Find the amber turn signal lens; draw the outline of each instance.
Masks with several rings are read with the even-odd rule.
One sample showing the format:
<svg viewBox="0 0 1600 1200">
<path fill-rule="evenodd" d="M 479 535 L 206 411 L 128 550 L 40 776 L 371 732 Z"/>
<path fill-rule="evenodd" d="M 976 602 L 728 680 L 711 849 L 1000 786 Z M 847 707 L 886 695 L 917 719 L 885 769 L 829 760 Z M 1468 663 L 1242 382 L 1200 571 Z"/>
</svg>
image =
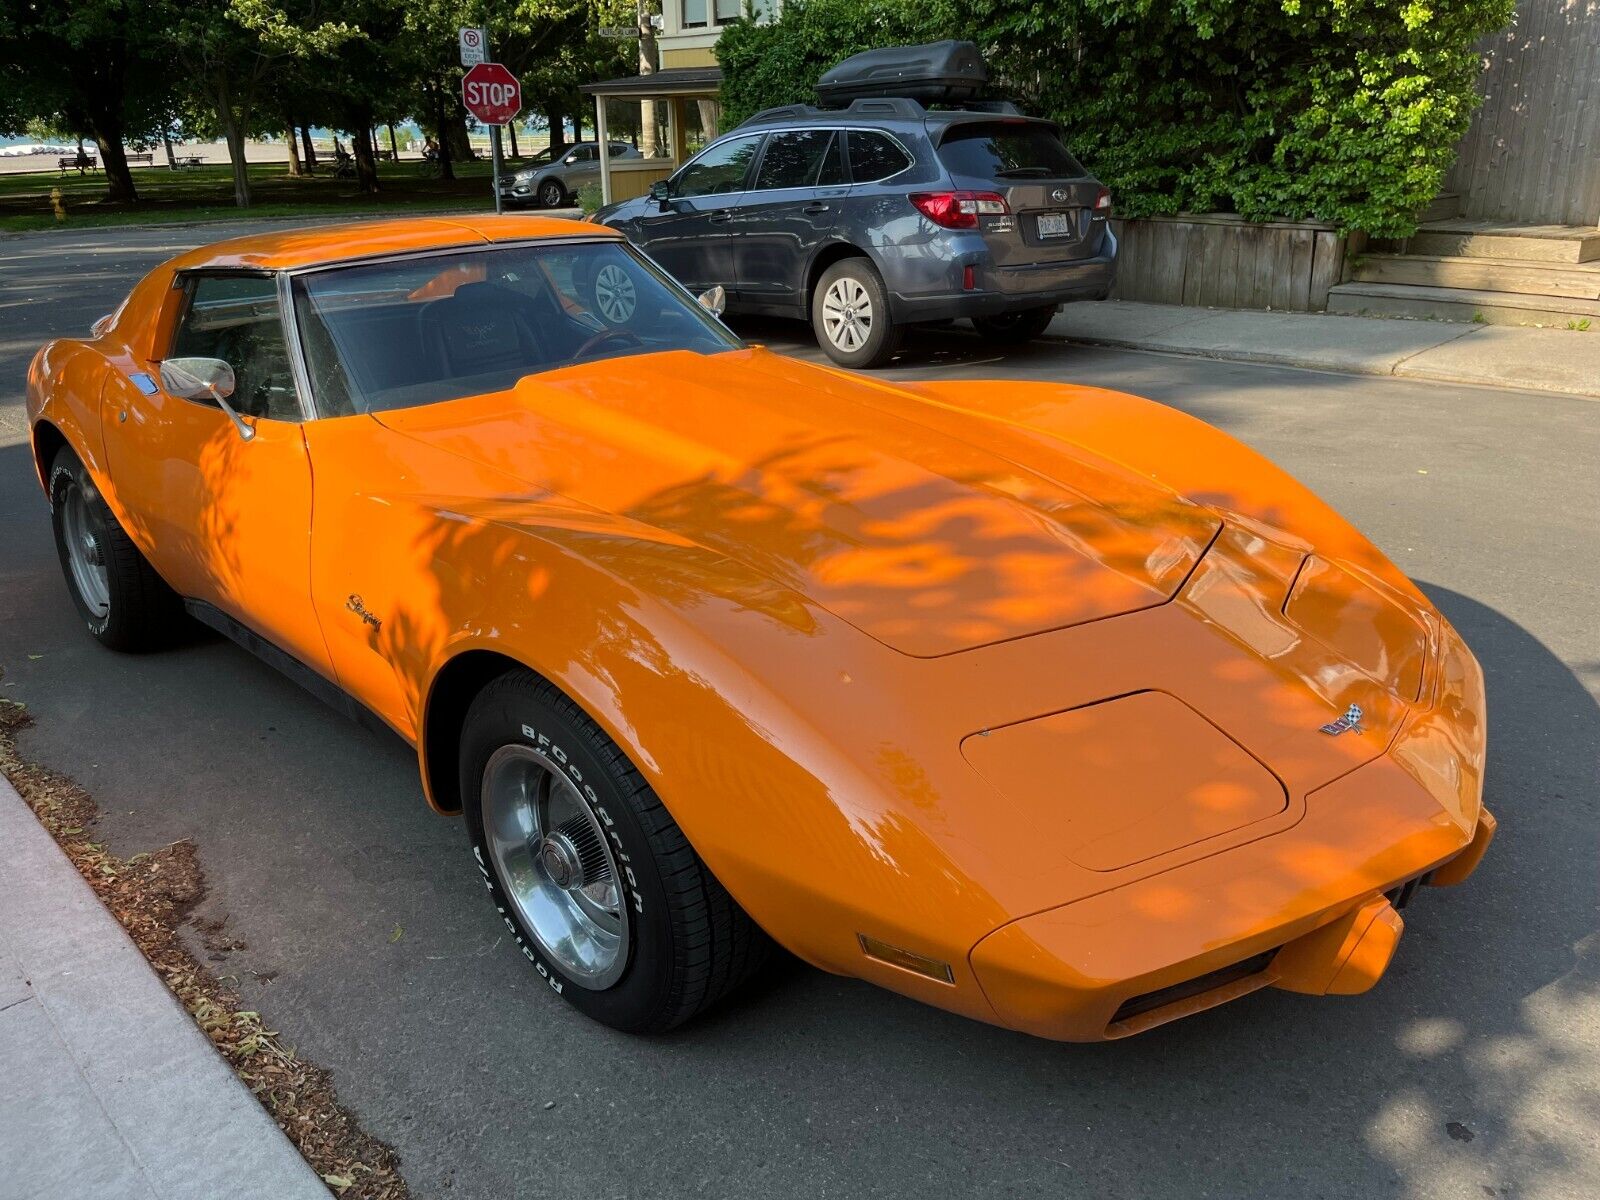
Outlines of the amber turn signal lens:
<svg viewBox="0 0 1600 1200">
<path fill-rule="evenodd" d="M 868 957 L 943 983 L 953 985 L 953 973 L 949 964 L 913 952 L 858 932 L 858 940 L 863 951 Z"/>
</svg>

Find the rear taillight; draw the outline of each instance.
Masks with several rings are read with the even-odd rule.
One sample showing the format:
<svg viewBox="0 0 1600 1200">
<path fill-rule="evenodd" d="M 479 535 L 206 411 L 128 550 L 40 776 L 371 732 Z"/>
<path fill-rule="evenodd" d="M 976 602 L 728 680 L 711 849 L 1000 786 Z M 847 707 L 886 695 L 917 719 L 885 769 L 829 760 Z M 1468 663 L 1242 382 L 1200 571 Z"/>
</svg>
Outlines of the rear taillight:
<svg viewBox="0 0 1600 1200">
<path fill-rule="evenodd" d="M 990 192 L 952 191 L 909 194 L 908 200 L 925 216 L 939 226 L 951 229 L 977 229 L 980 215 L 1007 215 L 1009 211 L 1006 201 L 998 194 Z"/>
<path fill-rule="evenodd" d="M 1101 187 L 1098 192 L 1093 207 L 1094 215 L 1109 216 L 1111 211 L 1111 195 L 1108 189 Z"/>
</svg>

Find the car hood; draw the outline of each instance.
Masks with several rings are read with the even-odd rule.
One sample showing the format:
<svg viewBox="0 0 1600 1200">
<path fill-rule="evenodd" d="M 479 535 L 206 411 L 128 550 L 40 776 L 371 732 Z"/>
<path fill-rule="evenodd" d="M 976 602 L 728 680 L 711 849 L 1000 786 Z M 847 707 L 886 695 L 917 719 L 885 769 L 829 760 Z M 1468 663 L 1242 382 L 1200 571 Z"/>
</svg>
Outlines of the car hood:
<svg viewBox="0 0 1600 1200">
<path fill-rule="evenodd" d="M 812 366 L 752 348 L 706 356 L 680 352 L 612 359 L 525 378 L 510 391 L 376 416 L 387 427 L 518 477 L 539 493 L 551 492 L 714 550 L 792 589 L 890 647 L 911 656 L 932 657 L 1163 604 L 1174 597 L 1221 526 L 1216 514 L 1117 464 L 1077 446 L 1013 436 L 1004 424 L 947 409 L 912 389 Z"/>
</svg>

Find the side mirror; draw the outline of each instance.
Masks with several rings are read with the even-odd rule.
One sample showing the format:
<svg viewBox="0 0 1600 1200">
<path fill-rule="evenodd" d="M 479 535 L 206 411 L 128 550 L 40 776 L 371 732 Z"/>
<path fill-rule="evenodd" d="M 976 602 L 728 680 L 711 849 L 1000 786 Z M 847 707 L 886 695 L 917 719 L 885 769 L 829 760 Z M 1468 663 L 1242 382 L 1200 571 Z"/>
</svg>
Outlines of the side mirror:
<svg viewBox="0 0 1600 1200">
<path fill-rule="evenodd" d="M 188 400 L 209 400 L 215 402 L 227 415 L 241 440 L 248 442 L 255 436 L 255 431 L 227 400 L 236 390 L 236 375 L 230 364 L 220 359 L 200 357 L 169 358 L 160 364 L 159 373 L 163 388 L 172 396 Z"/>
<path fill-rule="evenodd" d="M 670 188 L 668 180 L 657 180 L 650 185 L 649 197 L 664 207 L 670 198 Z"/>
<path fill-rule="evenodd" d="M 697 295 L 697 301 L 700 306 L 715 316 L 720 318 L 725 308 L 726 298 L 726 293 L 723 285 L 717 285 Z"/>
<path fill-rule="evenodd" d="M 166 359 L 161 363 L 159 373 L 163 387 L 169 394 L 181 399 L 196 400 L 211 400 L 230 397 L 236 389 L 236 375 L 230 364 L 222 359 L 191 357 Z"/>
</svg>

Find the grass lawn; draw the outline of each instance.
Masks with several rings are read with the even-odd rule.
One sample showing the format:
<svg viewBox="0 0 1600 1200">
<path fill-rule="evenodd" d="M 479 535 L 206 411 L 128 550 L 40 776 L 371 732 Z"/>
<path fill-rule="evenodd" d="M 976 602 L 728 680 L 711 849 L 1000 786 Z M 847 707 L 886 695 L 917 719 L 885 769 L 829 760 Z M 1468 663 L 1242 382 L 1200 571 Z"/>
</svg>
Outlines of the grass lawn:
<svg viewBox="0 0 1600 1200">
<path fill-rule="evenodd" d="M 379 163 L 380 193 L 374 197 L 360 194 L 351 179 L 335 179 L 328 175 L 290 177 L 284 164 L 250 165 L 252 204 L 248 210 L 234 206 L 231 168 L 224 164 L 172 172 L 163 167 L 132 170 L 139 201 L 134 204 L 113 204 L 105 200 L 106 184 L 103 174 L 42 172 L 0 175 L 0 232 L 80 228 L 105 225 L 272 216 L 303 216 L 310 222 L 322 217 L 434 210 L 492 209 L 491 165 L 485 161 L 456 164 L 457 180 L 449 181 L 428 177 L 421 162 Z M 55 216 L 51 193 L 58 189 L 66 218 Z"/>
</svg>

